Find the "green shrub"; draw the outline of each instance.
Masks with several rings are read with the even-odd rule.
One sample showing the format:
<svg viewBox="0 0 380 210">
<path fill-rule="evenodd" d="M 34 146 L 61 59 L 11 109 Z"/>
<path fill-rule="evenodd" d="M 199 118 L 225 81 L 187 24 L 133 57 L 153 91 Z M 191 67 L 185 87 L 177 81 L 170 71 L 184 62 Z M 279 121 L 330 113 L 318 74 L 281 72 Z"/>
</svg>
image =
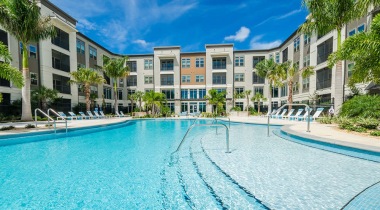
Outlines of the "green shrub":
<svg viewBox="0 0 380 210">
<path fill-rule="evenodd" d="M 379 120 L 371 118 L 359 118 L 358 120 L 357 118 L 356 125 L 367 129 L 376 129 L 379 125 Z"/>
<path fill-rule="evenodd" d="M 35 125 L 29 124 L 28 123 L 25 127 L 26 129 L 35 128 Z"/>
<path fill-rule="evenodd" d="M 380 136 L 380 131 L 373 131 L 369 134 L 372 136 Z"/>
<path fill-rule="evenodd" d="M 241 108 L 239 107 L 233 107 L 233 109 L 232 107 L 230 111 L 241 111 Z"/>
<path fill-rule="evenodd" d="M 353 127 L 349 130 L 362 133 L 367 132 L 367 129 L 359 126 L 355 126 Z"/>
<path fill-rule="evenodd" d="M 12 130 L 16 128 L 13 126 L 6 126 L 1 128 L 0 127 L 0 131 Z"/>
<path fill-rule="evenodd" d="M 206 112 L 202 112 L 201 115 L 201 117 L 209 118 L 213 118 L 214 116 L 214 114 L 212 113 Z"/>
<path fill-rule="evenodd" d="M 370 118 L 374 118 L 379 119 L 380 117 L 380 95 L 358 95 L 360 96 L 356 96 L 349 100 L 344 103 L 341 108 L 339 116 L 346 117 L 357 117 Z"/>
<path fill-rule="evenodd" d="M 333 119 L 328 117 L 325 117 L 317 119 L 317 123 L 318 122 L 322 124 L 332 124 L 333 123 Z"/>
</svg>

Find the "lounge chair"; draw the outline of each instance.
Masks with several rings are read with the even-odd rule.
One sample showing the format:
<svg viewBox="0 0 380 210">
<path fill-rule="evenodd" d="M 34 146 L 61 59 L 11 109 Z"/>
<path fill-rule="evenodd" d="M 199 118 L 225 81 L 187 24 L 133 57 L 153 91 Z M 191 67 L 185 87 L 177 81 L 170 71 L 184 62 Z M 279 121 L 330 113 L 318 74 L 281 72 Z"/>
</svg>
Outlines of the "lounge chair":
<svg viewBox="0 0 380 210">
<path fill-rule="evenodd" d="M 120 115 L 123 117 L 128 117 L 122 112 L 124 111 L 119 111 Z"/>
<path fill-rule="evenodd" d="M 305 111 L 304 115 L 300 116 L 297 117 L 297 120 L 300 121 L 307 120 L 307 119 L 309 115 L 309 113 L 310 115 L 313 109 L 311 108 L 310 107 L 309 112 L 305 110 Z"/>
<path fill-rule="evenodd" d="M 106 118 L 104 117 L 97 112 L 98 111 L 93 111 L 95 115 L 95 117 L 99 118 L 97 119 Z"/>
<path fill-rule="evenodd" d="M 76 120 L 80 119 L 80 120 L 84 118 L 80 116 L 77 116 L 75 113 L 71 112 L 67 112 L 69 113 L 71 117 L 78 119 Z"/>
<path fill-rule="evenodd" d="M 281 118 L 284 119 L 288 118 L 292 115 L 295 110 L 296 109 L 292 109 L 288 112 L 289 113 Z"/>
<path fill-rule="evenodd" d="M 297 113 L 293 116 L 289 116 L 289 120 L 296 120 L 297 119 L 299 115 L 301 115 L 304 110 L 305 109 L 298 109 Z"/>
<path fill-rule="evenodd" d="M 276 118 L 280 115 L 281 109 L 278 109 L 275 113 L 274 115 L 272 112 L 271 118 Z"/>
<path fill-rule="evenodd" d="M 95 118 L 97 118 L 98 120 L 99 117 L 93 115 L 91 111 L 87 111 L 87 113 L 90 117 L 94 119 Z"/>
<path fill-rule="evenodd" d="M 58 118 L 61 118 L 67 120 L 67 119 L 70 120 L 76 119 L 76 117 L 67 116 L 64 112 L 59 112 L 57 113 L 61 116 Z"/>
<path fill-rule="evenodd" d="M 309 119 L 312 121 L 317 119 L 318 117 L 319 119 L 320 114 L 323 112 L 324 108 L 318 108 L 311 118 Z"/>
<path fill-rule="evenodd" d="M 78 112 L 82 117 L 84 119 L 91 119 L 91 116 L 88 116 L 86 115 L 82 112 Z"/>
<path fill-rule="evenodd" d="M 263 117 L 267 117 L 275 114 L 277 111 L 276 109 L 272 110 L 271 114 L 270 112 L 269 114 L 269 109 L 268 112 L 264 115 L 260 115 Z"/>
<path fill-rule="evenodd" d="M 100 115 L 105 118 L 111 118 L 113 116 L 106 116 L 103 111 L 99 111 Z"/>
<path fill-rule="evenodd" d="M 183 112 L 182 113 L 181 111 L 180 116 L 187 116 L 187 114 L 188 116 L 187 111 Z"/>
<path fill-rule="evenodd" d="M 284 109 L 282 113 L 276 118 L 279 119 L 283 119 L 283 118 L 287 112 L 289 110 L 285 109 Z"/>
</svg>

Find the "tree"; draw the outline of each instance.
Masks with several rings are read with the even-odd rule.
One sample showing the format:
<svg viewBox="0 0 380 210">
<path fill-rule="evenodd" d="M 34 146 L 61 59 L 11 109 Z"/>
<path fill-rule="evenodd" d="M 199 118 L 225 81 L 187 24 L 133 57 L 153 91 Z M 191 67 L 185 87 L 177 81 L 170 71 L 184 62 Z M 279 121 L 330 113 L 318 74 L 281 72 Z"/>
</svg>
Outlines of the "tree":
<svg viewBox="0 0 380 210">
<path fill-rule="evenodd" d="M 4 61 L 5 62 L 0 62 L 0 78 L 11 81 L 16 87 L 21 88 L 24 84 L 24 82 L 22 74 L 19 70 L 11 66 L 10 61 L 11 63 L 12 59 L 11 55 L 8 50 L 7 46 L 3 45 L 2 41 L 1 43 L 0 41 L 0 59 Z M 2 96 L 0 92 L 0 104 L 2 101 Z"/>
<path fill-rule="evenodd" d="M 91 106 L 90 104 L 90 109 L 95 109 L 95 102 L 98 97 L 98 94 L 96 93 L 90 93 L 90 100 Z"/>
<path fill-rule="evenodd" d="M 31 92 L 32 99 L 36 100 L 44 111 L 46 111 L 48 108 L 48 104 L 52 102 L 56 99 L 58 98 L 58 91 L 54 89 L 50 89 L 44 86 L 40 86 L 39 88 Z"/>
<path fill-rule="evenodd" d="M 152 91 L 148 91 L 150 92 L 145 93 L 143 99 L 146 104 L 147 108 L 152 110 L 152 114 L 156 115 L 156 110 L 160 108 L 166 101 L 166 97 L 165 94 Z"/>
<path fill-rule="evenodd" d="M 225 91 L 219 92 L 215 89 L 212 89 L 208 91 L 208 95 L 205 96 L 205 99 L 208 100 L 208 103 L 213 106 L 213 113 L 218 114 L 219 111 L 222 110 L 226 100 L 226 93 Z M 216 109 L 214 111 L 214 107 L 215 105 Z"/>
<path fill-rule="evenodd" d="M 357 3 L 357 7 L 360 13 L 360 17 L 361 16 L 367 15 L 368 11 L 368 9 L 371 5 L 375 7 L 380 6 L 380 0 L 357 0 L 356 3 Z"/>
<path fill-rule="evenodd" d="M 299 77 L 300 75 L 303 79 L 309 77 L 314 74 L 314 68 L 309 66 L 304 68 L 300 69 L 297 63 L 293 63 L 290 61 L 288 61 L 284 63 L 279 66 L 283 69 L 279 72 L 285 73 L 286 83 L 287 81 L 288 87 L 288 102 L 289 104 L 293 104 L 293 88 L 295 84 L 295 82 Z M 289 111 L 292 107 L 292 105 L 289 105 Z"/>
<path fill-rule="evenodd" d="M 248 111 L 249 107 L 249 100 L 250 94 L 253 92 L 250 90 L 246 90 L 242 93 L 243 97 L 247 98 L 246 99 L 247 104 L 246 108 L 246 111 Z"/>
<path fill-rule="evenodd" d="M 260 77 L 265 78 L 268 80 L 269 86 L 269 100 L 268 111 L 271 112 L 272 108 L 272 88 L 282 86 L 282 80 L 284 79 L 284 75 L 282 71 L 284 69 L 279 68 L 279 65 L 272 59 L 266 59 L 262 61 L 261 61 L 256 65 L 257 73 Z"/>
<path fill-rule="evenodd" d="M 104 58 L 104 63 L 105 65 L 103 67 L 105 74 L 109 77 L 113 79 L 114 91 L 114 100 L 115 113 L 119 112 L 118 111 L 118 106 L 117 99 L 118 101 L 117 92 L 117 85 L 118 81 L 122 78 L 126 78 L 129 74 L 129 68 L 126 64 L 128 57 L 121 57 L 123 58 L 113 59 Z"/>
<path fill-rule="evenodd" d="M 131 113 L 135 112 L 134 111 L 134 102 L 138 100 L 136 93 L 132 93 L 134 94 L 130 94 L 129 93 L 128 98 L 131 102 Z"/>
<path fill-rule="evenodd" d="M 260 113 L 260 110 L 261 102 L 263 102 L 267 100 L 268 99 L 264 97 L 261 93 L 257 92 L 251 99 L 252 102 L 255 103 L 253 102 L 258 102 L 258 113 Z"/>
<path fill-rule="evenodd" d="M 37 0 L 8 0 L 6 1 L 1 1 L 0 6 L 0 25 L 18 40 L 19 40 L 22 46 L 22 72 L 24 80 L 24 85 L 22 88 L 22 113 L 21 120 L 26 121 L 32 121 L 30 85 L 30 76 L 28 60 L 28 47 L 31 42 L 36 42 L 55 36 L 55 30 L 50 21 L 50 17 L 41 17 L 40 9 L 37 4 Z"/>
<path fill-rule="evenodd" d="M 142 100 L 144 96 L 144 92 L 140 91 L 137 91 L 135 94 L 137 98 L 137 99 L 139 102 L 139 108 L 141 112 L 142 110 Z"/>
<path fill-rule="evenodd" d="M 102 84 L 106 82 L 104 78 L 96 72 L 90 69 L 84 68 L 79 68 L 78 71 L 72 72 L 70 74 L 72 78 L 69 82 L 70 83 L 74 83 L 79 85 L 83 85 L 85 94 L 86 104 L 86 111 L 90 111 L 91 104 L 90 97 L 90 86 L 93 84 Z"/>
<path fill-rule="evenodd" d="M 372 21 L 371 28 L 368 32 L 364 32 L 356 34 L 346 39 L 341 48 L 329 57 L 329 66 L 333 66 L 337 60 L 349 60 L 355 62 L 355 64 L 352 70 L 352 74 L 349 80 L 349 86 L 353 87 L 355 83 L 360 83 L 373 82 L 376 84 L 380 84 L 380 50 L 380 15 L 377 15 Z"/>
<path fill-rule="evenodd" d="M 302 25 L 300 29 L 303 33 L 311 35 L 314 31 L 321 35 L 325 34 L 333 30 L 337 30 L 337 49 L 340 50 L 342 42 L 342 30 L 345 25 L 354 19 L 359 17 L 360 13 L 356 4 L 354 0 L 303 0 L 303 5 L 309 10 L 310 14 L 307 18 L 306 22 Z M 335 78 L 335 83 L 338 87 L 343 84 L 342 80 L 343 76 L 342 69 L 342 60 L 336 60 Z M 344 93 L 344 88 L 340 92 L 340 88 L 336 88 L 335 96 L 335 100 L 338 110 L 343 101 Z"/>
</svg>

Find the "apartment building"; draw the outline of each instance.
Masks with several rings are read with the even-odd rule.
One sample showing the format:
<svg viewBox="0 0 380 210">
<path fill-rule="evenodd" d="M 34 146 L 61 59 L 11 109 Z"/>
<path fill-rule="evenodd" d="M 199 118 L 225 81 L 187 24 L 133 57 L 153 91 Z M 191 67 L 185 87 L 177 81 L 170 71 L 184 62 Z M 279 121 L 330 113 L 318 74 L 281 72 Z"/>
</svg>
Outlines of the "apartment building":
<svg viewBox="0 0 380 210">
<path fill-rule="evenodd" d="M 337 49 L 337 32 L 335 31 L 322 35 L 307 36 L 296 31 L 292 34 L 278 47 L 272 49 L 256 50 L 234 50 L 234 44 L 206 44 L 204 52 L 181 52 L 181 46 L 154 47 L 152 54 L 119 55 L 111 52 L 76 29 L 76 20 L 47 0 L 40 0 L 41 14 L 52 16 L 52 22 L 57 30 L 57 37 L 28 45 L 32 83 L 30 88 L 34 89 L 41 85 L 58 90 L 61 98 L 59 102 L 60 108 L 65 111 L 70 110 L 79 103 L 84 103 L 84 96 L 81 86 L 67 83 L 70 77 L 69 73 L 83 67 L 92 69 L 105 77 L 107 83 L 100 85 L 92 86 L 91 91 L 96 97 L 95 102 L 99 104 L 105 103 L 109 111 L 114 105 L 114 84 L 116 83 L 119 108 L 130 112 L 132 104 L 127 96 L 138 91 L 146 92 L 154 90 L 165 94 L 170 108 L 174 113 L 187 112 L 211 112 L 212 108 L 207 102 L 204 97 L 211 88 L 220 91 L 226 91 L 226 102 L 225 106 L 227 113 L 234 105 L 243 108 L 254 105 L 250 100 L 248 105 L 246 99 L 234 98 L 234 93 L 240 93 L 246 90 L 252 90 L 251 97 L 256 93 L 260 93 L 267 97 L 272 91 L 273 101 L 273 106 L 277 107 L 287 102 L 288 87 L 285 81 L 283 87 L 274 87 L 270 91 L 267 79 L 258 76 L 255 66 L 259 62 L 265 59 L 273 59 L 278 63 L 289 61 L 299 64 L 300 68 L 308 66 L 314 66 L 315 74 L 307 78 L 296 78 L 293 88 L 295 103 L 309 103 L 316 93 L 318 97 L 317 103 L 322 103 L 326 105 L 334 105 L 337 110 L 347 95 L 351 94 L 346 85 L 354 64 L 344 60 L 342 72 L 337 72 L 336 68 L 329 69 L 326 62 L 329 55 Z M 130 69 L 130 74 L 128 78 L 117 81 L 104 75 L 101 69 L 104 64 L 104 58 L 115 58 L 128 55 L 128 65 Z M 21 67 L 21 50 L 19 42 L 8 33 L 0 28 L 0 41 L 7 45 L 13 57 L 12 66 Z M 367 16 L 349 23 L 344 29 L 343 40 L 347 37 L 367 30 L 369 24 L 378 11 L 373 11 Z M 3 104 L 8 104 L 21 97 L 21 90 L 15 87 L 8 81 L 0 79 L 0 90 L 4 99 Z M 269 105 L 264 101 L 263 108 Z M 139 105 L 134 102 L 133 107 Z"/>
</svg>

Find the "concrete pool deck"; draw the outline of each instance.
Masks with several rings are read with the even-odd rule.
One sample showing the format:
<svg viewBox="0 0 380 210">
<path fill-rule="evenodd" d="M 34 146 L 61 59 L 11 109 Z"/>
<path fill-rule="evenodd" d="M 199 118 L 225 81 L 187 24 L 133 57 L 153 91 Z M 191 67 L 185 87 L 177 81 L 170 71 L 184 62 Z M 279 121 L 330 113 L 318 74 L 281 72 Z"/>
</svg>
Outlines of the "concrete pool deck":
<svg viewBox="0 0 380 210">
<path fill-rule="evenodd" d="M 289 134 L 297 136 L 335 144 L 368 150 L 373 151 L 380 152 L 380 138 L 363 135 L 358 133 L 341 130 L 335 125 L 322 124 L 315 122 L 310 122 L 310 128 L 311 132 L 306 132 L 307 128 L 307 122 L 301 122 L 277 119 L 271 119 L 270 121 L 272 125 L 283 125 L 281 130 Z M 68 120 L 68 128 L 72 128 L 89 127 L 93 126 L 117 123 L 133 119 L 130 117 L 116 118 L 85 120 Z M 32 132 L 46 131 L 50 129 L 45 126 L 46 122 L 39 122 L 38 129 L 25 129 L 26 124 L 36 125 L 34 122 L 17 122 L 15 123 L 0 123 L 0 127 L 11 126 L 16 127 L 16 130 L 0 131 L 0 136 Z M 253 123 L 260 124 L 267 124 L 267 118 L 259 117 L 230 117 L 231 122 Z M 64 129 L 66 124 L 58 122 L 57 127 L 59 129 Z M 170 119 L 195 119 L 193 118 L 182 118 L 167 118 Z M 50 130 L 54 131 L 51 127 Z"/>
</svg>

